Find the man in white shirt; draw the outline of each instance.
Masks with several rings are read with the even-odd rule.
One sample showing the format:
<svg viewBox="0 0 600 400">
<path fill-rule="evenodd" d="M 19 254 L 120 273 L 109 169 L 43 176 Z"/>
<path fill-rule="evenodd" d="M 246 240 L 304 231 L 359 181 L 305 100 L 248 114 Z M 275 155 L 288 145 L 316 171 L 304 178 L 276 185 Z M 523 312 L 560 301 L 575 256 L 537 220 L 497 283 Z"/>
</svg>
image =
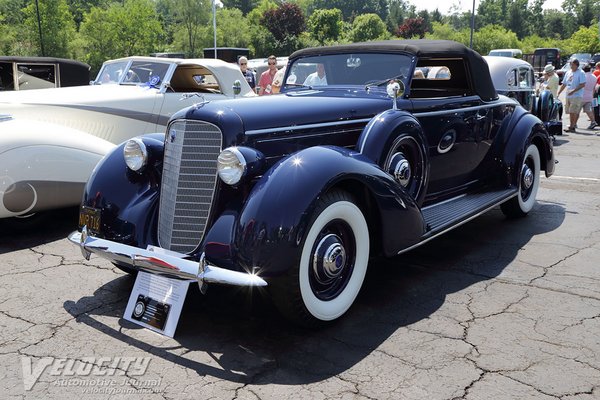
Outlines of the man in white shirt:
<svg viewBox="0 0 600 400">
<path fill-rule="evenodd" d="M 562 84 L 558 92 L 559 96 L 566 88 L 566 104 L 565 111 L 569 114 L 570 126 L 564 132 L 575 132 L 579 115 L 582 109 L 583 103 L 584 88 L 586 83 L 586 78 L 584 72 L 579 67 L 579 61 L 576 59 L 572 59 L 570 63 L 571 69 L 565 73 Z"/>
<path fill-rule="evenodd" d="M 305 80 L 303 84 L 305 86 L 320 86 L 327 85 L 327 81 L 326 79 L 324 65 L 320 63 L 316 67 L 316 72 L 310 74 Z"/>
</svg>

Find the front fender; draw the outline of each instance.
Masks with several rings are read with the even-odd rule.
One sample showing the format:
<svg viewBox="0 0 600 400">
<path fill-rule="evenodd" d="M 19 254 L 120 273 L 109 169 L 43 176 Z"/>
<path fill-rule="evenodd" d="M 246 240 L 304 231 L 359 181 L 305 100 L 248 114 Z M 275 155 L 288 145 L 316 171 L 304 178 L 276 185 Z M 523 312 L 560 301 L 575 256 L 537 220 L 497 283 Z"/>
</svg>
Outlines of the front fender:
<svg viewBox="0 0 600 400">
<path fill-rule="evenodd" d="M 164 133 L 146 134 L 141 137 L 149 153 L 148 163 L 140 173 L 129 170 L 125 163 L 123 152 L 125 142 L 119 145 L 102 160 L 94 170 L 85 188 L 82 201 L 83 206 L 99 209 L 101 214 L 101 224 L 99 236 L 103 238 L 134 246 L 144 248 L 149 244 L 158 245 L 156 231 L 160 183 L 160 176 L 162 169 L 162 162 Z"/>
<path fill-rule="evenodd" d="M 301 250 L 317 202 L 322 194 L 334 188 L 343 188 L 356 198 L 372 230 L 371 237 L 382 238 L 379 246 L 386 255 L 396 254 L 398 250 L 416 243 L 423 234 L 425 227 L 421 214 L 415 202 L 395 183 L 391 177 L 365 157 L 351 150 L 329 146 L 325 147 L 318 146 L 306 149 L 278 162 L 256 183 L 242 209 L 234 235 L 237 263 L 249 270 L 259 267 L 261 276 L 276 276 L 298 264 Z"/>
</svg>

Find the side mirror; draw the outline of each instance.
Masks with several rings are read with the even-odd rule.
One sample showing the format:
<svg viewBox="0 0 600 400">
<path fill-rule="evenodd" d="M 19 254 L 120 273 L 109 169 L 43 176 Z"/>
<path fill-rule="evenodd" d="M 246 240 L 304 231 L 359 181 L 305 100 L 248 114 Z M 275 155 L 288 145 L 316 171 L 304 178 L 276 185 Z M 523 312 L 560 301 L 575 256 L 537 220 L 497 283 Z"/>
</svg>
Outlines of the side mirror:
<svg viewBox="0 0 600 400">
<path fill-rule="evenodd" d="M 240 80 L 235 80 L 233 84 L 233 91 L 235 97 L 241 93 L 241 84 Z"/>
</svg>

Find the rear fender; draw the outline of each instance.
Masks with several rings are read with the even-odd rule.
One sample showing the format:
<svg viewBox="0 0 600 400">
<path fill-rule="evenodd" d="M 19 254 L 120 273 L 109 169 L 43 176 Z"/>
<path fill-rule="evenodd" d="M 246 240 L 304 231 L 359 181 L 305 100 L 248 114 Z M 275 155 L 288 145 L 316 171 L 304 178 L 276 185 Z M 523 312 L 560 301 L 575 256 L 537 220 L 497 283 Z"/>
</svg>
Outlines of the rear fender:
<svg viewBox="0 0 600 400">
<path fill-rule="evenodd" d="M 553 175 L 555 162 L 552 141 L 542 121 L 520 107 L 517 107 L 509 123 L 505 125 L 500 138 L 506 143 L 503 147 L 503 153 L 500 158 L 505 176 L 505 182 L 507 186 L 511 186 L 518 185 L 520 169 L 526 149 L 532 143 L 538 147 L 541 159 L 541 168 L 544 170 L 547 177 Z"/>
</svg>

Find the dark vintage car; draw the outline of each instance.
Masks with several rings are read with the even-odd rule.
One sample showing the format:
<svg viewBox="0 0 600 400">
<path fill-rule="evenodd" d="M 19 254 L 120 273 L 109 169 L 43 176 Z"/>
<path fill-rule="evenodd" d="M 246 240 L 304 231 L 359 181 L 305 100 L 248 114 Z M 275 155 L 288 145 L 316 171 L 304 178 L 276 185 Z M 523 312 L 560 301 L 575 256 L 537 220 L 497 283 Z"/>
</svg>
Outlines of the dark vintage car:
<svg viewBox="0 0 600 400">
<path fill-rule="evenodd" d="M 562 135 L 562 116 L 563 108 L 562 103 L 558 98 L 554 98 L 551 92 L 547 90 L 543 90 L 537 94 L 538 90 L 533 67 L 526 61 L 512 58 L 493 56 L 484 56 L 489 68 L 491 78 L 497 93 L 517 100 L 524 108 L 540 118 L 544 123 L 550 135 Z"/>
<path fill-rule="evenodd" d="M 337 319 L 349 309 L 362 286 L 370 255 L 394 256 L 408 251 L 498 206 L 510 217 L 525 216 L 534 206 L 542 170 L 548 178 L 553 173 L 555 161 L 551 139 L 543 123 L 513 100 L 496 94 L 485 59 L 463 45 L 448 41 L 408 40 L 363 43 L 299 50 L 289 57 L 282 94 L 251 99 L 200 102 L 173 115 L 164 134 L 152 134 L 125 141 L 98 165 L 85 188 L 80 216 L 80 231 L 70 234 L 70 240 L 80 246 L 85 257 L 94 253 L 129 271 L 141 270 L 177 278 L 197 280 L 203 289 L 211 283 L 267 287 L 279 309 L 292 320 L 309 325 Z M 319 65 L 325 66 L 327 86 L 305 87 L 296 73 Z"/>
<path fill-rule="evenodd" d="M 90 81 L 90 71 L 91 67 L 87 64 L 76 60 L 48 57 L 32 57 L 0 56 L 0 91 L 9 90 L 25 90 L 88 85 Z"/>
</svg>

